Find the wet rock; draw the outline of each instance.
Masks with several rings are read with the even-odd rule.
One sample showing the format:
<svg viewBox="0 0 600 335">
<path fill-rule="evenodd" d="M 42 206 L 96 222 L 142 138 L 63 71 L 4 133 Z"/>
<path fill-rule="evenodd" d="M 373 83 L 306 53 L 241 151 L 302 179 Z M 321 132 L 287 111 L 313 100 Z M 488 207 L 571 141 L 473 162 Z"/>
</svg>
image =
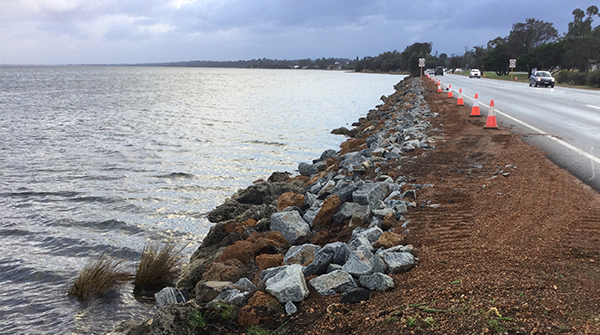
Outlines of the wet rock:
<svg viewBox="0 0 600 335">
<path fill-rule="evenodd" d="M 353 289 L 348 291 L 342 294 L 340 301 L 340 303 L 357 303 L 362 301 L 366 301 L 370 299 L 370 291 L 363 288 L 355 288 Z"/>
<path fill-rule="evenodd" d="M 358 287 L 351 275 L 346 272 L 337 270 L 314 278 L 309 281 L 309 284 L 320 294 L 324 296 L 333 294 L 346 292 L 349 290 Z"/>
<path fill-rule="evenodd" d="M 286 182 L 291 176 L 292 175 L 288 172 L 273 172 L 269 178 L 268 177 L 268 182 L 272 182 L 270 183 L 277 182 Z"/>
<path fill-rule="evenodd" d="M 115 328 L 113 332 L 106 334 L 109 335 L 146 335 L 152 332 L 151 324 L 151 320 L 139 322 L 132 320 L 129 320 L 122 322 Z"/>
<path fill-rule="evenodd" d="M 289 301 L 299 302 L 305 299 L 309 293 L 302 270 L 302 266 L 297 264 L 288 266 L 284 266 L 284 269 L 266 281 L 266 290 L 278 299 L 281 303 L 285 303 Z"/>
<path fill-rule="evenodd" d="M 205 248 L 201 247 L 193 254 L 190 260 L 190 263 L 183 268 L 182 273 L 176 287 L 181 290 L 190 290 L 194 288 L 199 281 L 201 281 L 204 274 L 208 266 L 224 253 L 225 247 L 217 248 L 214 246 Z"/>
<path fill-rule="evenodd" d="M 315 258 L 315 253 L 321 249 L 321 247 L 313 244 L 305 244 L 298 246 L 293 246 L 289 249 L 284 258 L 284 265 L 300 264 L 302 265 L 311 260 Z"/>
<path fill-rule="evenodd" d="M 382 273 L 374 273 L 370 275 L 364 275 L 359 277 L 359 281 L 361 285 L 371 291 L 376 290 L 384 291 L 389 290 L 394 288 L 395 286 L 393 279 L 389 276 Z"/>
<path fill-rule="evenodd" d="M 306 236 L 310 234 L 310 226 L 300 216 L 298 212 L 292 211 L 294 212 L 282 212 L 274 213 L 271 217 L 271 230 L 280 232 L 283 236 L 290 244 L 294 244 L 298 239 Z"/>
<path fill-rule="evenodd" d="M 186 301 L 185 297 L 182 292 L 181 292 L 175 288 L 171 287 L 165 287 L 160 291 L 154 294 L 156 305 L 159 308 L 163 306 L 168 304 L 181 303 Z"/>
<path fill-rule="evenodd" d="M 188 304 L 171 304 L 158 308 L 152 320 L 151 327 L 153 335 L 166 335 L 183 334 L 188 324 L 188 314 L 192 307 Z"/>
</svg>

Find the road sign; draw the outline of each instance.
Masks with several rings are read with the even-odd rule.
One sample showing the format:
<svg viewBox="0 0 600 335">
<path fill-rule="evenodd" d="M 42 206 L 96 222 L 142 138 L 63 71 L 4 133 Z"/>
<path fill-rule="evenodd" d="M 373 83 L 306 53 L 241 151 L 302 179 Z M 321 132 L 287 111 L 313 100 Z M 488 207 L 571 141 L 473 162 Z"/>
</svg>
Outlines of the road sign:
<svg viewBox="0 0 600 335">
<path fill-rule="evenodd" d="M 419 67 L 425 67 L 425 58 L 419 58 Z"/>
<path fill-rule="evenodd" d="M 512 68 L 516 68 L 516 59 L 510 59 L 509 62 L 509 67 Z"/>
</svg>

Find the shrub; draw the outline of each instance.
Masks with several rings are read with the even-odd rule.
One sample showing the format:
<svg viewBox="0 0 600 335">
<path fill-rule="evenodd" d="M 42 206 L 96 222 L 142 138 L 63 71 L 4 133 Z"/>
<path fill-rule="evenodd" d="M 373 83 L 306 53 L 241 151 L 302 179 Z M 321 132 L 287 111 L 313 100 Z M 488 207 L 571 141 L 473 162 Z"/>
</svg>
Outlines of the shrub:
<svg viewBox="0 0 600 335">
<path fill-rule="evenodd" d="M 595 70 L 597 71 L 591 72 L 589 73 L 587 77 L 586 85 L 593 87 L 600 88 L 600 70 Z"/>
<path fill-rule="evenodd" d="M 103 255 L 98 259 L 89 261 L 77 278 L 68 292 L 68 295 L 76 298 L 82 300 L 103 295 L 112 288 L 119 282 L 131 280 L 132 275 L 120 269 L 123 260 L 115 260 Z"/>
<path fill-rule="evenodd" d="M 134 294 L 141 294 L 154 293 L 167 286 L 171 285 L 177 277 L 181 260 L 181 252 L 185 246 L 179 249 L 175 243 L 169 242 L 161 246 L 159 243 L 149 243 L 145 246 L 135 275 L 134 286 Z"/>
</svg>

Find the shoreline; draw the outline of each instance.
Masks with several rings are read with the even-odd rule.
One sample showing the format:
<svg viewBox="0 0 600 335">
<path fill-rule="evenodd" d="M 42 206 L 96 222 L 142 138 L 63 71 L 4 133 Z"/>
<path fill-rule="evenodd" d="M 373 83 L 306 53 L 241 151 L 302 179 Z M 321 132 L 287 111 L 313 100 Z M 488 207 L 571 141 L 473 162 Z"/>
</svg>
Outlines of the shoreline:
<svg viewBox="0 0 600 335">
<path fill-rule="evenodd" d="M 338 150 L 325 151 L 319 159 L 299 165 L 300 176 L 277 173 L 240 191 L 210 213 L 209 220 L 216 222 L 181 276 L 176 288 L 188 296 L 187 303 L 168 304 L 160 308 L 152 321 L 123 323 L 115 330 L 125 334 L 144 333 L 169 334 L 195 329 L 215 333 L 250 333 L 249 328 L 295 334 L 310 334 L 383 332 L 459 334 L 511 330 L 514 334 L 570 330 L 591 335 L 600 323 L 600 317 L 593 307 L 599 304 L 600 277 L 597 244 L 600 233 L 599 219 L 577 220 L 581 213 L 600 213 L 600 196 L 548 161 L 539 151 L 504 130 L 483 131 L 484 120 L 469 118 L 467 107 L 458 107 L 434 91 L 433 84 L 405 78 L 391 95 L 349 130 L 340 128 L 337 132 L 351 137 Z M 204 326 L 190 324 L 188 316 L 194 310 L 209 319 Z M 548 207 L 545 200 L 559 201 L 562 206 Z M 233 305 L 231 317 L 219 317 Z M 228 305 L 207 303 L 215 297 Z"/>
</svg>

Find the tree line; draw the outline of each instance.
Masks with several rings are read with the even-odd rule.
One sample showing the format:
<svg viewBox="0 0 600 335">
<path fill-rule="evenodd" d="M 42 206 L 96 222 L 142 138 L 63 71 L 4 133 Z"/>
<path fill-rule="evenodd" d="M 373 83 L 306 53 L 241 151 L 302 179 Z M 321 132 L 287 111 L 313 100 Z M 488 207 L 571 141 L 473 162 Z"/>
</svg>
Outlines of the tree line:
<svg viewBox="0 0 600 335">
<path fill-rule="evenodd" d="M 525 22 L 513 24 L 512 29 L 506 37 L 497 37 L 489 41 L 486 46 L 475 46 L 471 49 L 465 48 L 465 52 L 461 55 L 453 54 L 449 57 L 446 53 L 431 55 L 432 43 L 415 43 L 409 46 L 402 52 L 385 52 L 375 57 L 366 57 L 354 60 L 350 66 L 356 71 L 409 72 L 413 75 L 419 75 L 418 58 L 425 58 L 427 68 L 439 66 L 453 69 L 458 68 L 465 69 L 476 68 L 488 71 L 493 71 L 499 75 L 509 74 L 509 59 L 516 59 L 517 66 L 516 71 L 526 71 L 530 73 L 533 68 L 546 69 L 556 72 L 562 69 L 573 70 L 584 72 L 597 68 L 600 58 L 600 25 L 592 29 L 592 24 L 596 16 L 600 16 L 597 6 L 591 5 L 585 12 L 578 8 L 572 11 L 574 18 L 568 25 L 568 32 L 560 37 L 553 24 L 532 18 L 528 18 Z"/>
</svg>

